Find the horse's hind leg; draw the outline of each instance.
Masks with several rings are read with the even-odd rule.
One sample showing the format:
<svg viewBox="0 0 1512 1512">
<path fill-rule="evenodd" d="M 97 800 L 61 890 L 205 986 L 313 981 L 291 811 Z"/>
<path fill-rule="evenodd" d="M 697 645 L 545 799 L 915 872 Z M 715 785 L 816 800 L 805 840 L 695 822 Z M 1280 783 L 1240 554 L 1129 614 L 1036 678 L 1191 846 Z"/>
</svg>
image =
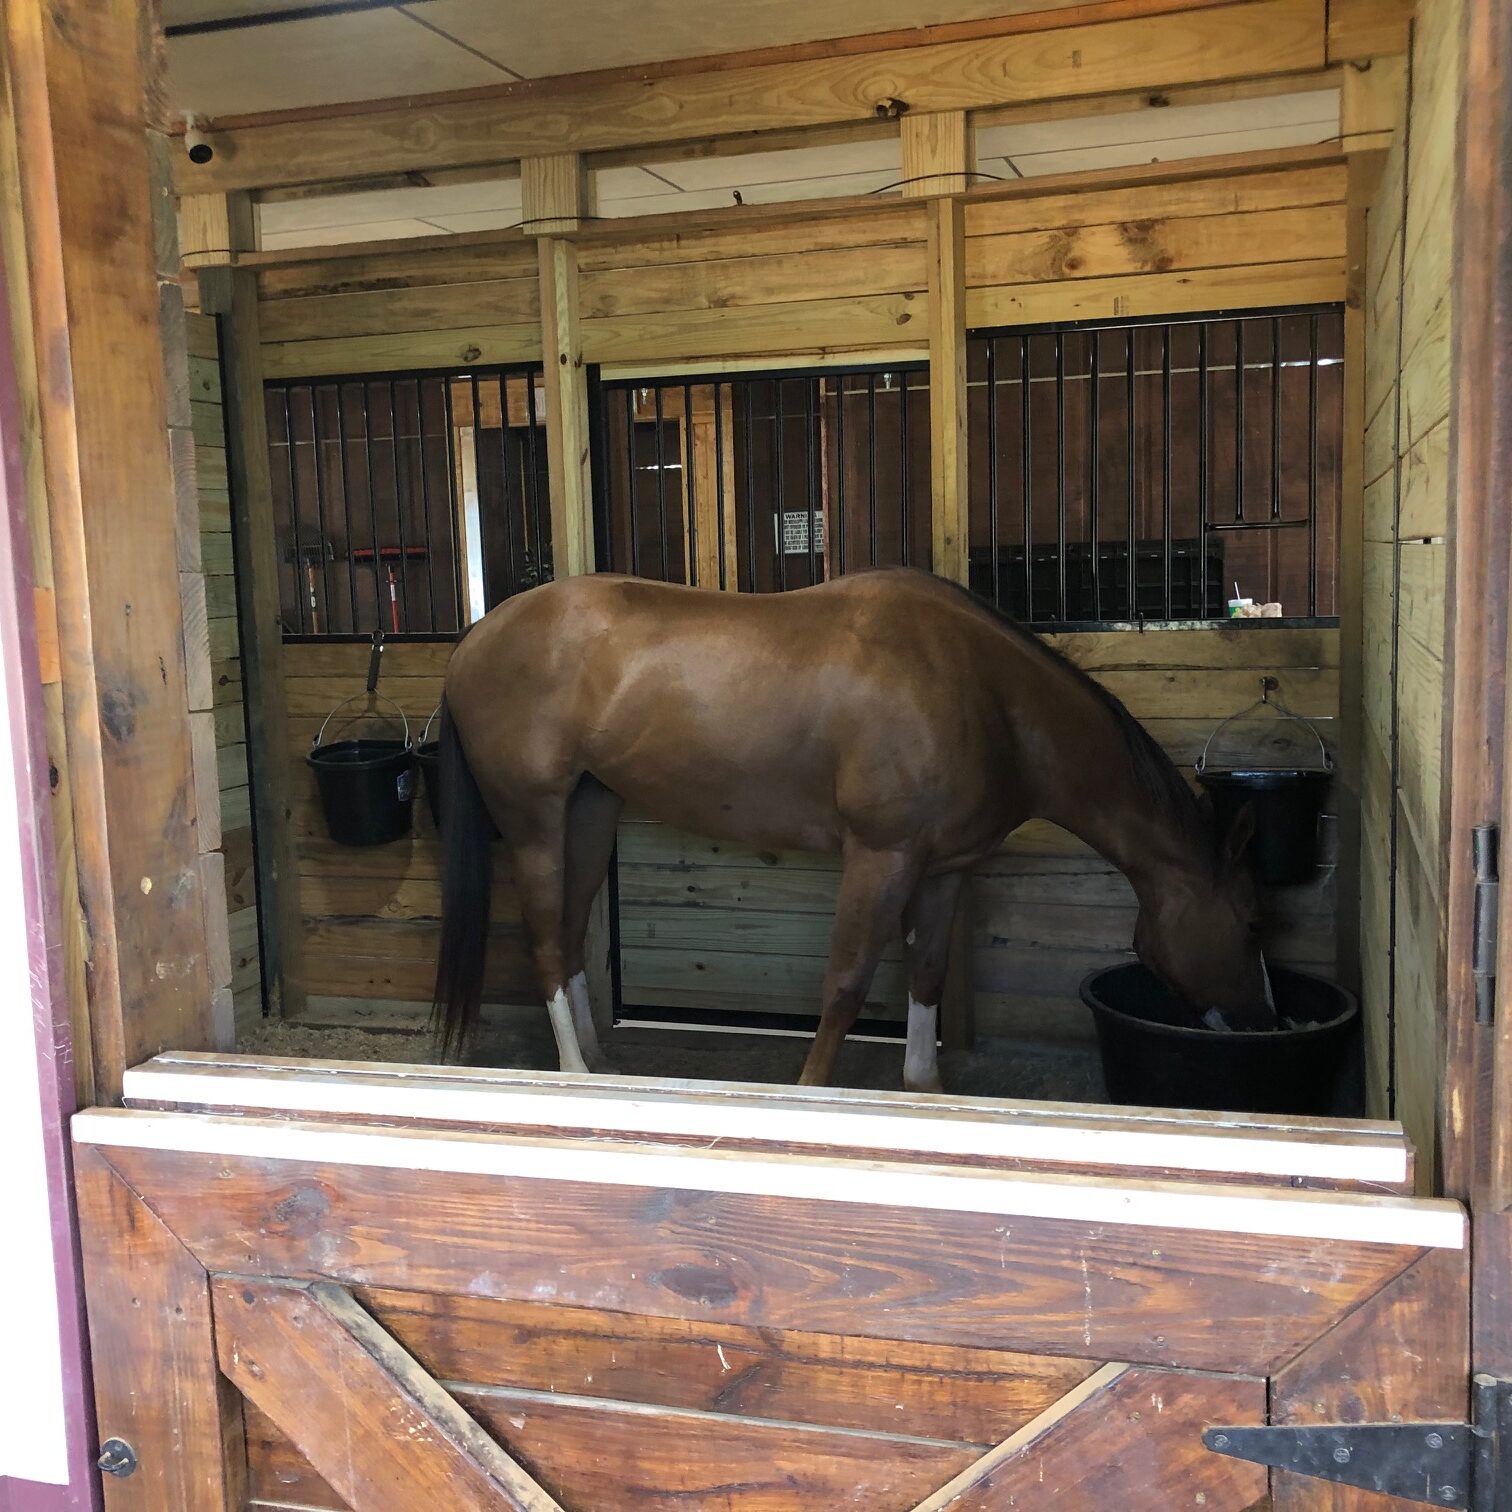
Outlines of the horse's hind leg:
<svg viewBox="0 0 1512 1512">
<path fill-rule="evenodd" d="M 509 812 L 508 838 L 513 857 L 515 885 L 530 944 L 538 984 L 546 1002 L 558 1050 L 560 1068 L 564 1071 L 584 1071 L 588 1069 L 580 1046 L 570 1006 L 564 932 L 567 796 L 545 793 L 527 803 L 514 805 Z"/>
<path fill-rule="evenodd" d="M 903 1080 L 905 1089 L 918 1092 L 942 1091 L 937 1058 L 938 1017 L 949 955 L 953 923 L 961 891 L 963 874 L 957 872 L 922 878 L 908 902 L 903 917 L 909 1001 Z"/>
<path fill-rule="evenodd" d="M 606 878 L 615 843 L 623 799 L 586 773 L 569 799 L 566 820 L 566 866 L 563 923 L 563 947 L 569 1005 L 581 1055 L 589 1071 L 602 1072 L 612 1069 L 600 1048 L 590 1002 L 586 969 L 586 938 L 595 899 Z"/>
<path fill-rule="evenodd" d="M 859 1015 L 883 948 L 899 927 L 902 910 L 915 885 L 919 867 L 911 855 L 904 852 L 878 852 L 847 845 L 826 973 L 820 1026 L 800 1077 L 800 1085 L 826 1085 L 831 1078 L 842 1042 Z"/>
</svg>

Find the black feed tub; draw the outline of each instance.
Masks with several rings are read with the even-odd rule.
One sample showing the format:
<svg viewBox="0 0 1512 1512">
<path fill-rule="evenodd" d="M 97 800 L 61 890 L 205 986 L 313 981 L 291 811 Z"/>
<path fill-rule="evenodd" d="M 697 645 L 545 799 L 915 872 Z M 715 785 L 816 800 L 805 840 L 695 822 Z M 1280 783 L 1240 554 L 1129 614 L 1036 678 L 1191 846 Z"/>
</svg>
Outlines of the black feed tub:
<svg viewBox="0 0 1512 1512">
<path fill-rule="evenodd" d="M 327 827 L 332 840 L 348 846 L 368 846 L 392 842 L 410 833 L 414 784 L 414 754 L 405 717 L 399 712 L 404 731 L 403 739 L 365 737 L 325 743 L 325 733 L 334 715 L 355 699 L 347 699 L 328 715 L 306 759 L 315 775 Z"/>
<path fill-rule="evenodd" d="M 1358 1004 L 1349 991 L 1304 972 L 1271 966 L 1269 973 L 1279 1016 L 1288 1027 L 1253 1033 L 1217 1031 L 1191 1025 L 1189 1013 L 1144 966 L 1132 963 L 1092 972 L 1081 984 L 1081 997 L 1094 1014 L 1109 1102 L 1128 1105 L 1324 1116 L 1337 1112 L 1350 1043 L 1358 1015 Z"/>
</svg>

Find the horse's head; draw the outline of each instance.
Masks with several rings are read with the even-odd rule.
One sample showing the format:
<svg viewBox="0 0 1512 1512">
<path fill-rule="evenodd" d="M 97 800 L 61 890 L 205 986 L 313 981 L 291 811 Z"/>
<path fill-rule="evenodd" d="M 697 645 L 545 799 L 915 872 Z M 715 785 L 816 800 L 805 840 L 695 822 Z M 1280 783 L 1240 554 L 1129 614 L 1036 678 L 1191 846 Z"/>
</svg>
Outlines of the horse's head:
<svg viewBox="0 0 1512 1512">
<path fill-rule="evenodd" d="M 1173 869 L 1159 888 L 1142 900 L 1133 945 L 1140 961 L 1193 1010 L 1194 1021 L 1231 1030 L 1262 1030 L 1276 1027 L 1277 1018 L 1261 951 L 1258 891 L 1245 853 L 1253 832 L 1253 814 L 1246 806 L 1219 845 L 1213 868 Z"/>
</svg>

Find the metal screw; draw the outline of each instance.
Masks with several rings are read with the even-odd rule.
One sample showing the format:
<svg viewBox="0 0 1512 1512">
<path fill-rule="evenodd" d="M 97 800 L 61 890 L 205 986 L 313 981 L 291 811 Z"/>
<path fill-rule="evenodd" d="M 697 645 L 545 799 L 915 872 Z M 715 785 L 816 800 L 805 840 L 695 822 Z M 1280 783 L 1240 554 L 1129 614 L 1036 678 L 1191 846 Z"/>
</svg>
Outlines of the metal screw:
<svg viewBox="0 0 1512 1512">
<path fill-rule="evenodd" d="M 1214 1435 L 1212 1439 L 1212 1448 L 1219 1450 L 1227 1449 L 1230 1441 L 1228 1435 L 1220 1433 Z"/>
<path fill-rule="evenodd" d="M 96 1462 L 98 1467 L 103 1473 L 122 1478 L 130 1476 L 138 1467 L 138 1461 L 135 1453 L 130 1444 L 120 1438 L 111 1438 L 103 1444 Z"/>
<path fill-rule="evenodd" d="M 1335 1448 L 1332 1453 L 1332 1457 L 1335 1462 L 1339 1464 L 1346 1464 L 1351 1460 L 1352 1454 L 1349 1448 L 1341 1445 Z"/>
<path fill-rule="evenodd" d="M 1443 1439 L 1442 1435 L 1436 1432 L 1430 1432 L 1426 1437 L 1426 1442 L 1429 1447 L 1436 1450 L 1443 1447 Z"/>
<path fill-rule="evenodd" d="M 1453 1504 L 1458 1495 L 1457 1489 L 1452 1486 L 1445 1485 L 1439 1488 L 1439 1495 L 1445 1504 Z"/>
</svg>

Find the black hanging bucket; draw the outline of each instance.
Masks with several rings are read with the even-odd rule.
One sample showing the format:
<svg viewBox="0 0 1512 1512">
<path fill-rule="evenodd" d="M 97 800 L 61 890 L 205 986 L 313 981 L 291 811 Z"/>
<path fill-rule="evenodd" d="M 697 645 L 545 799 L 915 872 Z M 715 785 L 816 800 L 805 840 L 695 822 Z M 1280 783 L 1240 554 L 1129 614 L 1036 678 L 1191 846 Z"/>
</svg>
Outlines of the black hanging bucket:
<svg viewBox="0 0 1512 1512">
<path fill-rule="evenodd" d="M 414 755 L 406 716 L 391 701 L 381 698 L 398 712 L 404 733 L 402 739 L 365 737 L 325 743 L 325 733 L 335 715 L 347 705 L 373 695 L 361 694 L 343 701 L 327 717 L 306 759 L 315 775 L 329 834 L 335 842 L 350 846 L 370 846 L 395 841 L 410 833 L 415 776 Z"/>
<path fill-rule="evenodd" d="M 1211 799 L 1220 833 L 1225 833 L 1246 804 L 1252 809 L 1255 829 L 1249 852 L 1259 881 L 1268 885 L 1294 885 L 1311 879 L 1317 867 L 1319 817 L 1332 779 L 1333 763 L 1316 728 L 1306 718 L 1293 714 L 1271 698 L 1268 681 L 1261 699 L 1247 709 L 1222 721 L 1211 734 L 1195 767 L 1198 780 Z M 1226 726 L 1261 707 L 1271 709 L 1284 720 L 1305 726 L 1317 744 L 1318 764 L 1262 766 L 1249 761 L 1232 765 L 1214 765 L 1209 757 L 1213 741 Z"/>
<path fill-rule="evenodd" d="M 441 820 L 440 784 L 440 742 L 430 738 L 430 731 L 440 711 L 439 703 L 425 723 L 415 754 L 416 762 L 423 776 L 427 805 L 433 823 L 439 831 Z"/>
</svg>

